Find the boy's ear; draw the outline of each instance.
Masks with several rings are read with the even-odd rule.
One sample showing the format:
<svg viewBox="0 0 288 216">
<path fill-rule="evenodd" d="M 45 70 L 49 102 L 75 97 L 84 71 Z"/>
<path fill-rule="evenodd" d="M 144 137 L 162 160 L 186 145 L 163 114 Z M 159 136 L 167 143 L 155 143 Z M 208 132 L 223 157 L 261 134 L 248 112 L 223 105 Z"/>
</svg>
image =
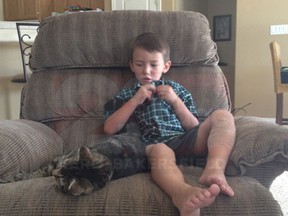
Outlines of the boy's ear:
<svg viewBox="0 0 288 216">
<path fill-rule="evenodd" d="M 130 70 L 134 73 L 133 70 L 133 62 L 131 58 L 129 61 Z"/>
<path fill-rule="evenodd" d="M 168 72 L 171 66 L 171 61 L 167 61 L 164 65 L 164 68 L 163 73 L 164 73 Z"/>
</svg>

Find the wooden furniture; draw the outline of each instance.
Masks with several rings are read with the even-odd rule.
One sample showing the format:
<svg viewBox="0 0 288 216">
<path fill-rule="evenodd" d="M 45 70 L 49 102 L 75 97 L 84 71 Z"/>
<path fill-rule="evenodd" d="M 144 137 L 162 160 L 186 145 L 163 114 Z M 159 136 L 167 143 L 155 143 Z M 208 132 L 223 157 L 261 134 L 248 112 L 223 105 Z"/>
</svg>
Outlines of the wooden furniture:
<svg viewBox="0 0 288 216">
<path fill-rule="evenodd" d="M 276 123 L 279 124 L 288 124 L 288 118 L 283 118 L 283 94 L 284 92 L 288 92 L 288 84 L 284 83 L 281 82 L 281 69 L 282 65 L 281 58 L 280 46 L 278 42 L 274 41 L 270 43 L 270 48 L 272 59 L 274 78 L 274 90 L 276 94 Z"/>
<path fill-rule="evenodd" d="M 53 11 L 58 12 L 63 12 L 67 6 L 76 5 L 80 5 L 81 7 L 85 7 L 94 9 L 99 8 L 103 10 L 104 10 L 104 0 L 53 0 Z"/>
<path fill-rule="evenodd" d="M 3 0 L 3 4 L 4 20 L 6 21 L 29 20 L 41 20 L 51 15 L 52 12 L 64 12 L 66 7 L 73 5 L 80 5 L 83 7 L 88 7 L 94 9 L 99 8 L 104 10 L 104 5 L 105 0 Z"/>
<path fill-rule="evenodd" d="M 26 20 L 32 20 L 36 19 L 40 20 L 44 18 L 45 17 L 50 16 L 53 9 L 53 3 L 52 1 L 44 0 L 3 0 L 3 5 L 4 19 L 5 21 Z"/>
</svg>

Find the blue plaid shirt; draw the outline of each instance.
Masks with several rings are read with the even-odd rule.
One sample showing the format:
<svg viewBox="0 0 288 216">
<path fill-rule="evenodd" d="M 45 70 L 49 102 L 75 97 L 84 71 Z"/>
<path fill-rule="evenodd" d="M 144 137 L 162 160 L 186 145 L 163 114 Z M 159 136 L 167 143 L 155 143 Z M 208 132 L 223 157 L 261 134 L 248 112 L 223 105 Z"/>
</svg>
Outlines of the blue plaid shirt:
<svg viewBox="0 0 288 216">
<path fill-rule="evenodd" d="M 157 143 L 164 143 L 178 136 L 183 134 L 185 131 L 182 126 L 173 109 L 170 105 L 163 100 L 154 95 L 150 101 L 146 101 L 142 104 L 137 107 L 132 116 L 132 120 L 136 122 L 140 129 L 142 133 L 142 139 L 146 144 Z M 106 118 L 121 107 L 121 106 L 132 98 L 140 87 L 140 83 L 136 83 L 135 85 L 130 88 L 123 89 L 116 94 L 105 106 L 105 112 Z M 162 85 L 169 85 L 173 88 L 175 92 L 184 103 L 188 109 L 192 112 L 194 116 L 198 117 L 198 115 L 193 101 L 192 96 L 182 85 L 173 81 L 167 80 L 160 80 L 154 82 L 155 86 Z"/>
</svg>

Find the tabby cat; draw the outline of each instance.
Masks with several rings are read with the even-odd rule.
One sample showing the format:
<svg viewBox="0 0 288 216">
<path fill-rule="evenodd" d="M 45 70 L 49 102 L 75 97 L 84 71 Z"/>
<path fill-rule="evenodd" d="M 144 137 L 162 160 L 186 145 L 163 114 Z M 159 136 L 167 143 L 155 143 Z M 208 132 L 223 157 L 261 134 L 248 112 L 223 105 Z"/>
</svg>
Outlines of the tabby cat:
<svg viewBox="0 0 288 216">
<path fill-rule="evenodd" d="M 59 189 L 63 192 L 76 195 L 88 194 L 105 186 L 111 179 L 115 179 L 146 171 L 147 169 L 147 162 L 145 154 L 145 147 L 139 137 L 127 134 L 123 134 L 115 135 L 101 140 L 94 145 L 88 146 L 84 146 L 75 151 L 74 151 L 67 155 L 56 158 L 49 164 L 30 174 L 20 173 L 15 178 L 16 181 L 30 178 L 50 176 L 53 175 Z"/>
</svg>

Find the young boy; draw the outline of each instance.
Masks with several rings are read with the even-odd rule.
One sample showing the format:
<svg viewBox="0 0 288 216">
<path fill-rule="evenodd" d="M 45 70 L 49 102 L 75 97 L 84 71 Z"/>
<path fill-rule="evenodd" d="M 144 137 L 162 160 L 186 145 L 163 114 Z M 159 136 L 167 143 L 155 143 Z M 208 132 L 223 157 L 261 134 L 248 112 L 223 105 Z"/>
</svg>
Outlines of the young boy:
<svg viewBox="0 0 288 216">
<path fill-rule="evenodd" d="M 108 118 L 105 120 L 104 129 L 107 134 L 114 134 L 120 131 L 131 117 L 138 125 L 142 133 L 142 139 L 147 145 L 146 150 L 147 156 L 151 165 L 151 175 L 153 179 L 171 198 L 174 205 L 179 209 L 181 216 L 190 215 L 200 215 L 200 208 L 207 206 L 214 202 L 215 198 L 220 192 L 232 197 L 234 192 L 227 182 L 224 173 L 228 159 L 234 144 L 235 136 L 235 127 L 233 117 L 228 111 L 222 110 L 218 110 L 214 112 L 203 122 L 199 124 L 196 111 L 191 94 L 178 83 L 161 79 L 163 73 L 167 73 L 171 65 L 170 56 L 169 57 L 170 49 L 168 44 L 153 33 L 143 33 L 136 38 L 132 45 L 131 50 L 130 67 L 135 76 L 138 81 L 133 87 L 122 90 L 115 95 L 107 111 Z M 176 158 L 202 156 L 207 155 L 207 162 L 204 170 L 199 180 L 200 183 L 209 187 L 205 189 L 195 187 L 185 183 L 183 175 L 176 164 Z"/>
</svg>

